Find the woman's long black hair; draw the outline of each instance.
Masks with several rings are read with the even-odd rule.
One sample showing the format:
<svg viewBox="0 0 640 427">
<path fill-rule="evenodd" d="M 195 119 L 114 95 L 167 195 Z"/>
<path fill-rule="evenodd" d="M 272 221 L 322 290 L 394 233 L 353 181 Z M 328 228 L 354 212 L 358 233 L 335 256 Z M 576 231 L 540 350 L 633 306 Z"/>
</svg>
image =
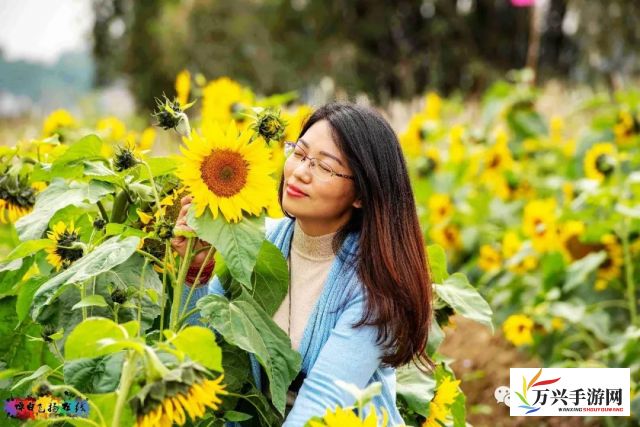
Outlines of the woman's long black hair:
<svg viewBox="0 0 640 427">
<path fill-rule="evenodd" d="M 365 325 L 375 326 L 378 332 L 377 339 L 384 349 L 383 364 L 397 367 L 414 360 L 419 366 L 429 369 L 434 366 L 425 352 L 432 318 L 432 283 L 406 164 L 397 137 L 388 122 L 378 113 L 370 108 L 348 103 L 330 103 L 316 110 L 305 123 L 300 134 L 301 138 L 313 124 L 321 120 L 327 120 L 331 127 L 335 143 L 345 156 L 355 178 L 356 198 L 361 200 L 362 207 L 354 210 L 350 219 L 338 232 L 333 243 L 335 249 L 340 247 L 348 234 L 353 231 L 359 231 L 359 253 L 357 257 L 357 271 L 367 293 L 365 315 L 354 327 Z M 284 175 L 279 185 L 279 200 L 282 205 Z"/>
</svg>

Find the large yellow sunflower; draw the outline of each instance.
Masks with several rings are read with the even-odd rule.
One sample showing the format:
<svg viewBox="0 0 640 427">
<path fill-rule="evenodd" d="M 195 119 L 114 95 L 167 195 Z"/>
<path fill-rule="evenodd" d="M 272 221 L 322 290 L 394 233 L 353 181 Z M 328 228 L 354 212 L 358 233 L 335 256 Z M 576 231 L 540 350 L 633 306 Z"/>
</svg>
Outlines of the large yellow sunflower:
<svg viewBox="0 0 640 427">
<path fill-rule="evenodd" d="M 226 133 L 217 124 L 207 129 L 202 137 L 195 133 L 191 139 L 185 139 L 186 147 L 180 147 L 184 155 L 176 173 L 193 196 L 197 216 L 201 216 L 208 206 L 215 219 L 220 211 L 228 222 L 236 222 L 242 219 L 244 211 L 258 216 L 264 207 L 268 207 L 273 203 L 274 197 L 272 193 L 276 191 L 276 183 L 271 175 L 274 169 L 269 150 L 263 143 L 249 143 L 251 132 L 239 133 L 234 122 L 230 122 Z"/>
<path fill-rule="evenodd" d="M 202 118 L 204 124 L 212 122 L 217 122 L 225 126 L 232 119 L 243 123 L 244 117 L 240 114 L 253 105 L 253 95 L 250 90 L 242 86 L 238 83 L 227 77 L 221 77 L 207 84 L 203 91 Z"/>
<path fill-rule="evenodd" d="M 83 249 L 76 244 L 80 241 L 79 234 L 80 228 L 74 228 L 73 221 L 67 226 L 60 220 L 48 234 L 48 238 L 53 242 L 51 246 L 46 249 L 48 254 L 46 259 L 51 265 L 55 267 L 57 271 L 68 268 L 72 263 L 83 256 Z"/>
<path fill-rule="evenodd" d="M 223 375 L 214 380 L 199 378 L 201 374 L 197 374 L 196 379 L 189 383 L 182 380 L 160 380 L 167 385 L 163 387 L 157 387 L 158 390 L 166 390 L 166 394 L 159 401 L 158 396 L 150 394 L 150 384 L 142 390 L 147 393 L 146 399 L 140 399 L 138 396 L 134 397 L 134 409 L 137 414 L 136 427 L 170 427 L 176 424 L 180 426 L 185 424 L 188 416 L 193 422 L 204 416 L 207 409 L 217 410 L 222 402 L 220 396 L 227 393 L 221 383 Z M 177 392 L 169 390 L 181 390 Z"/>
<path fill-rule="evenodd" d="M 378 425 L 378 417 L 376 412 L 371 405 L 371 410 L 368 416 L 363 421 L 353 410 L 337 407 L 334 412 L 329 409 L 328 408 L 321 422 L 319 421 L 309 420 L 309 427 L 379 427 L 377 426 L 387 427 L 388 423 L 388 415 L 384 409 L 382 411 L 382 423 Z"/>
<path fill-rule="evenodd" d="M 441 427 L 448 417 L 451 411 L 450 408 L 453 403 L 460 392 L 459 389 L 460 380 L 454 380 L 450 377 L 446 376 L 437 386 L 434 398 L 431 401 L 429 405 L 429 415 L 421 427 Z"/>
<path fill-rule="evenodd" d="M 586 177 L 602 182 L 615 170 L 617 160 L 615 147 L 609 143 L 598 143 L 588 150 L 584 158 L 584 170 Z"/>
</svg>

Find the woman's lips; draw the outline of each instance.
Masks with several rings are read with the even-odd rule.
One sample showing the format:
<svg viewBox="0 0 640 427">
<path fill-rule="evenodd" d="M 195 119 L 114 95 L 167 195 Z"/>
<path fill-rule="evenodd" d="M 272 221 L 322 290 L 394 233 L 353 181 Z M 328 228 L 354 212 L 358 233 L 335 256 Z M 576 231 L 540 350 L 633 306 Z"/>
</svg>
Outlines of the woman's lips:
<svg viewBox="0 0 640 427">
<path fill-rule="evenodd" d="M 286 191 L 289 196 L 294 197 L 306 197 L 307 195 L 299 189 L 296 187 L 292 185 L 287 185 Z"/>
</svg>

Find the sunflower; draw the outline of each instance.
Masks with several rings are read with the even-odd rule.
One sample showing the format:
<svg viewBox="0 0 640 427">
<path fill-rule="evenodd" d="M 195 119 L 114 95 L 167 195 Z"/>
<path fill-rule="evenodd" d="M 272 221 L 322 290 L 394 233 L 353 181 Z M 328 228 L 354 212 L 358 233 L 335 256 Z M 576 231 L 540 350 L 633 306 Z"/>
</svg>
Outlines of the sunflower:
<svg viewBox="0 0 640 427">
<path fill-rule="evenodd" d="M 554 199 L 550 198 L 548 199 L 532 200 L 524 207 L 523 230 L 525 234 L 531 237 L 534 248 L 541 253 L 555 249 L 557 243 L 556 238 L 556 220 L 555 215 L 556 203 Z"/>
<path fill-rule="evenodd" d="M 616 141 L 618 145 L 623 146 L 629 145 L 633 140 L 634 136 L 640 134 L 640 123 L 637 118 L 630 111 L 620 111 L 615 125 L 614 126 L 614 133 L 616 137 Z"/>
<path fill-rule="evenodd" d="M 208 207 L 215 219 L 220 211 L 228 222 L 236 222 L 242 219 L 244 211 L 258 216 L 264 207 L 268 207 L 274 200 L 273 192 L 277 191 L 275 180 L 270 176 L 274 169 L 268 148 L 263 144 L 250 144 L 251 132 L 246 131 L 239 134 L 234 122 L 230 122 L 226 133 L 217 124 L 206 130 L 203 137 L 196 134 L 190 139 L 185 139 L 186 147 L 181 147 L 184 156 L 178 169 L 177 174 L 189 192 L 193 194 L 197 217 L 201 216 Z"/>
<path fill-rule="evenodd" d="M 72 221 L 68 226 L 61 221 L 59 221 L 48 234 L 48 238 L 53 242 L 51 246 L 45 250 L 49 253 L 46 259 L 51 265 L 55 267 L 57 271 L 68 268 L 72 263 L 83 256 L 83 251 L 79 236 L 80 229 L 75 229 Z"/>
<path fill-rule="evenodd" d="M 27 214 L 31 211 L 35 203 L 35 198 L 37 190 L 35 185 L 28 185 L 25 180 L 7 173 L 0 177 L 0 224 L 15 223 L 18 219 Z"/>
<path fill-rule="evenodd" d="M 287 124 L 285 131 L 284 139 L 287 141 L 296 141 L 300 135 L 304 124 L 309 117 L 313 112 L 312 108 L 307 105 L 300 105 L 292 112 L 287 112 L 283 113 L 283 118 L 286 120 Z"/>
<path fill-rule="evenodd" d="M 624 263 L 623 250 L 619 240 L 614 234 L 605 234 L 600 241 L 604 247 L 607 257 L 603 263 L 599 267 L 596 275 L 597 277 L 595 286 L 596 290 L 600 291 L 607 288 L 609 282 L 621 276 L 622 268 Z"/>
<path fill-rule="evenodd" d="M 532 319 L 525 315 L 519 314 L 508 316 L 502 327 L 506 339 L 516 346 L 529 345 L 533 343 L 533 338 L 531 333 L 534 324 Z"/>
<path fill-rule="evenodd" d="M 43 128 L 42 133 L 43 137 L 49 137 L 63 129 L 72 128 L 77 127 L 77 122 L 75 118 L 66 110 L 62 109 L 58 109 L 49 114 L 45 120 L 43 124 Z"/>
<path fill-rule="evenodd" d="M 121 120 L 114 116 L 109 116 L 99 120 L 96 126 L 97 130 L 101 131 L 106 138 L 113 141 L 117 141 L 121 140 L 125 137 L 126 133 L 126 126 Z"/>
<path fill-rule="evenodd" d="M 437 385 L 434 397 L 429 404 L 429 413 L 428 417 L 422 425 L 422 427 L 441 427 L 445 422 L 451 411 L 450 407 L 460 393 L 459 388 L 460 380 L 453 380 L 450 376 L 445 376 L 441 382 Z"/>
<path fill-rule="evenodd" d="M 585 156 L 583 165 L 586 177 L 596 180 L 600 182 L 604 181 L 607 177 L 611 175 L 615 169 L 617 161 L 616 156 L 616 149 L 611 143 L 598 143 L 588 150 Z"/>
<path fill-rule="evenodd" d="M 255 121 L 250 127 L 255 133 L 257 136 L 261 137 L 266 144 L 270 144 L 272 141 L 279 142 L 284 141 L 284 134 L 287 124 L 285 120 L 281 116 L 280 111 L 270 108 L 266 108 L 257 114 Z"/>
<path fill-rule="evenodd" d="M 188 70 L 185 69 L 178 74 L 176 78 L 175 84 L 175 88 L 177 96 L 179 102 L 181 106 L 187 105 L 191 86 L 191 76 Z"/>
<path fill-rule="evenodd" d="M 321 421 L 311 420 L 309 422 L 309 427 L 376 427 L 380 425 L 382 427 L 387 427 L 388 423 L 388 414 L 383 408 L 382 413 L 382 417 L 381 424 L 378 423 L 378 415 L 371 404 L 371 410 L 367 417 L 363 420 L 351 409 L 336 407 L 335 411 L 327 410 L 322 420 Z"/>
<path fill-rule="evenodd" d="M 442 100 L 438 94 L 434 92 L 429 92 L 425 97 L 425 103 L 424 112 L 426 119 L 432 121 L 436 122 L 440 120 L 441 116 L 442 104 Z"/>
<path fill-rule="evenodd" d="M 430 223 L 433 225 L 439 224 L 445 221 L 453 215 L 454 211 L 454 207 L 450 196 L 445 194 L 433 194 L 428 201 L 428 207 L 429 211 Z"/>
<path fill-rule="evenodd" d="M 449 158 L 452 163 L 457 164 L 463 161 L 465 156 L 465 148 L 463 139 L 465 131 L 464 127 L 461 125 L 454 125 L 451 129 L 449 139 Z"/>
<path fill-rule="evenodd" d="M 510 169 L 514 163 L 511 152 L 508 146 L 508 133 L 503 129 L 499 129 L 496 133 L 494 144 L 485 150 L 484 155 L 484 178 L 488 180 L 496 175 L 494 174 Z"/>
<path fill-rule="evenodd" d="M 235 120 L 239 122 L 244 122 L 245 118 L 242 114 L 253 105 L 253 95 L 249 89 L 245 88 L 238 83 L 227 77 L 221 77 L 211 82 L 204 88 L 203 93 L 202 115 L 203 123 L 217 122 L 224 126 L 231 120 Z"/>
<path fill-rule="evenodd" d="M 424 126 L 427 119 L 424 113 L 418 113 L 411 117 L 406 130 L 400 135 L 399 142 L 405 154 L 411 158 L 419 156 L 422 150 L 422 144 L 427 135 L 427 131 Z"/>
<path fill-rule="evenodd" d="M 220 396 L 227 393 L 221 383 L 223 375 L 214 380 L 210 380 L 205 377 L 206 370 L 192 363 L 175 369 L 163 379 L 146 385 L 133 397 L 131 404 L 137 419 L 135 427 L 148 427 L 165 426 L 169 427 L 175 424 L 181 426 L 185 424 L 188 416 L 194 422 L 205 415 L 207 408 L 217 410 L 222 402 Z"/>
<path fill-rule="evenodd" d="M 582 258 L 588 254 L 591 246 L 581 242 L 581 238 L 584 234 L 586 229 L 585 225 L 582 221 L 570 220 L 560 226 L 558 234 L 562 252 L 568 263 Z"/>
<path fill-rule="evenodd" d="M 435 227 L 430 231 L 430 238 L 436 243 L 440 245 L 447 250 L 457 250 L 462 246 L 459 228 L 455 225 L 451 224 L 446 224 L 448 225 Z"/>
<path fill-rule="evenodd" d="M 510 271 L 517 274 L 523 274 L 535 269 L 538 261 L 536 257 L 528 253 L 531 250 L 527 248 L 523 249 L 524 246 L 517 233 L 513 231 L 507 231 L 503 237 L 502 242 L 502 256 L 505 261 L 505 267 Z"/>
<path fill-rule="evenodd" d="M 424 155 L 418 158 L 417 167 L 418 173 L 420 177 L 424 177 L 428 176 L 433 173 L 437 170 L 441 163 L 441 159 L 439 150 L 435 147 L 431 146 L 424 149 Z"/>
<path fill-rule="evenodd" d="M 492 245 L 485 244 L 480 247 L 480 255 L 478 263 L 479 267 L 483 270 L 488 272 L 495 271 L 499 269 L 502 261 L 500 251 L 494 248 Z"/>
</svg>

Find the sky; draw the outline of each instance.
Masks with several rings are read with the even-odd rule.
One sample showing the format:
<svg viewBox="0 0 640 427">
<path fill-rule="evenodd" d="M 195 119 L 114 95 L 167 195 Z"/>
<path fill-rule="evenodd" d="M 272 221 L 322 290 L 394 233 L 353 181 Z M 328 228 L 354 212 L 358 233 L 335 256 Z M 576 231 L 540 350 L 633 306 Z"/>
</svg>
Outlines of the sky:
<svg viewBox="0 0 640 427">
<path fill-rule="evenodd" d="M 54 63 L 64 53 L 70 51 L 87 50 L 91 47 L 90 38 L 93 19 L 91 0 L 0 0 L 0 48 L 8 61 L 23 60 L 38 62 L 49 64 Z"/>
</svg>

